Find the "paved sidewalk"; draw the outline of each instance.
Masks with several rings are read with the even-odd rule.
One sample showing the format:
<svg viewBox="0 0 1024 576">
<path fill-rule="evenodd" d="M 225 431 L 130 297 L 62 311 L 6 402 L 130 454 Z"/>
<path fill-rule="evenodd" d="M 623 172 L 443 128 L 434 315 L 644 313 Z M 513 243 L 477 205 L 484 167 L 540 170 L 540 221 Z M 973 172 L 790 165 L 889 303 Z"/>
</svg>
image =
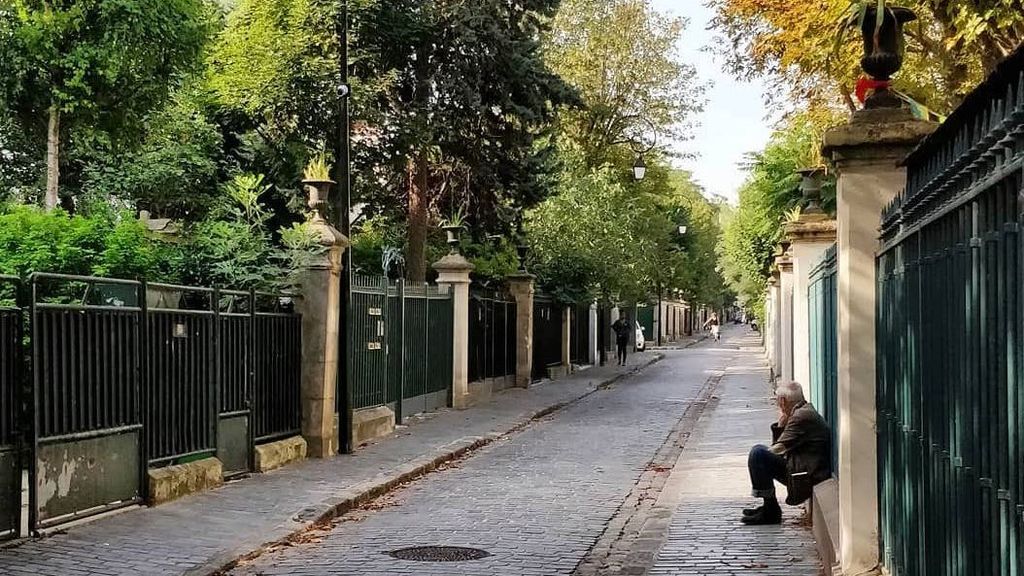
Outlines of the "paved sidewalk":
<svg viewBox="0 0 1024 576">
<path fill-rule="evenodd" d="M 599 386 L 657 360 L 656 353 L 632 354 L 627 368 L 612 366 L 590 368 L 559 381 L 545 383 L 528 391 L 515 389 L 498 394 L 489 403 L 464 411 L 444 411 L 431 415 L 385 439 L 358 450 L 356 454 L 325 460 L 309 460 L 281 470 L 233 482 L 219 489 L 155 508 L 136 509 L 72 528 L 63 533 L 0 550 L 0 575 L 82 576 L 207 574 L 269 542 L 279 541 L 341 511 L 455 457 L 482 446 L 526 424 L 541 415 L 593 392 Z"/>
<path fill-rule="evenodd" d="M 709 404 L 664 492 L 674 495 L 677 506 L 668 529 L 668 538 L 659 552 L 654 567 L 647 573 L 659 576 L 741 575 L 746 576 L 819 576 L 821 567 L 810 530 L 803 523 L 803 508 L 785 507 L 782 526 L 746 527 L 739 522 L 743 509 L 756 503 L 751 497 L 746 462 L 748 450 L 752 445 L 770 440 L 769 426 L 776 416 L 765 366 L 759 353 L 749 349 L 756 345 L 752 337 L 747 337 L 736 362 L 727 370 L 716 392 L 717 398 Z M 779 487 L 780 500 L 785 498 L 785 488 Z"/>
</svg>

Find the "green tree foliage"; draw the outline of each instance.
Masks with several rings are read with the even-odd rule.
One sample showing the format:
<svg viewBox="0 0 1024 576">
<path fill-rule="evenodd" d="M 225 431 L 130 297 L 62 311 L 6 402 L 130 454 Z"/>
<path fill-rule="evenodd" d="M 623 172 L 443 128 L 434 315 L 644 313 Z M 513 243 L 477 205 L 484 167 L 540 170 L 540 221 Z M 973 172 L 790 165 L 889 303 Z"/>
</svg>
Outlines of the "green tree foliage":
<svg viewBox="0 0 1024 576">
<path fill-rule="evenodd" d="M 169 246 L 153 241 L 143 225 L 129 215 L 117 214 L 109 216 L 89 217 L 68 214 L 60 210 L 45 212 L 30 206 L 13 206 L 5 208 L 0 207 L 0 274 L 26 276 L 33 272 L 47 272 L 80 275 L 102 275 L 129 278 L 149 276 L 163 277 L 170 272 L 167 263 L 170 259 Z"/>
<path fill-rule="evenodd" d="M 855 106 L 852 96 L 855 81 L 862 73 L 858 64 L 862 49 L 852 33 L 837 58 L 833 52 L 837 26 L 850 4 L 849 0 L 792 0 L 785 2 L 767 2 L 763 0 L 712 0 L 708 3 L 717 13 L 712 26 L 724 35 L 724 41 L 718 44 L 730 68 L 741 77 L 768 75 L 777 81 L 776 96 L 827 105 L 842 101 L 852 110 Z M 969 2 L 961 0 L 906 0 L 895 4 L 913 9 L 919 18 L 907 25 L 906 64 L 898 79 L 899 87 L 939 110 L 949 111 L 1001 60 L 1024 40 L 1024 15 L 1019 0 L 988 0 L 984 2 Z"/>
<path fill-rule="evenodd" d="M 46 206 L 56 206 L 62 161 L 61 147 L 70 140 L 99 140 L 113 145 L 136 134 L 146 114 L 162 104 L 179 75 L 194 68 L 209 31 L 210 7 L 202 0 L 2 0 L 0 8 L 0 116 L 17 121 L 20 128 L 33 134 L 47 146 Z"/>
<path fill-rule="evenodd" d="M 663 144 L 668 140 L 682 141 L 690 136 L 690 118 L 702 109 L 704 89 L 692 66 L 679 59 L 677 47 L 687 23 L 684 19 L 666 17 L 653 9 L 648 0 L 565 0 L 547 37 L 547 58 L 553 69 L 579 90 L 585 106 L 561 113 L 562 136 L 570 138 L 580 146 L 590 166 L 597 166 L 615 159 L 617 149 L 633 140 L 646 145 L 656 136 Z"/>
<path fill-rule="evenodd" d="M 155 217 L 192 221 L 200 219 L 216 203 L 224 144 L 224 140 L 219 128 L 206 117 L 205 112 L 179 93 L 172 104 L 152 116 L 147 123 L 146 133 L 140 148 L 115 155 L 101 155 L 84 168 L 83 191 L 90 196 L 104 198 L 112 196 L 128 201 L 133 201 L 139 210 L 148 210 Z"/>
<path fill-rule="evenodd" d="M 800 179 L 797 170 L 821 165 L 820 148 L 822 133 L 827 126 L 820 123 L 820 119 L 806 114 L 792 117 L 783 128 L 775 132 L 764 150 L 751 156 L 748 166 L 749 176 L 739 192 L 739 206 L 726 225 L 720 252 L 727 280 L 743 301 L 756 310 L 761 303 L 776 249 L 782 237 L 782 227 L 791 211 L 802 206 L 802 196 L 799 190 Z M 834 211 L 835 201 L 834 181 L 829 180 L 823 192 L 823 205 L 826 211 Z"/>
<path fill-rule="evenodd" d="M 430 218 L 464 205 L 477 229 L 491 231 L 509 227 L 511 208 L 534 203 L 545 195 L 544 139 L 556 108 L 572 98 L 569 90 L 541 59 L 539 38 L 545 19 L 553 14 L 559 0 L 535 0 L 513 3 L 491 0 L 470 3 L 438 0 L 362 0 L 351 3 L 355 117 L 355 196 L 373 214 L 407 214 L 407 264 L 410 278 L 421 279 L 425 273 L 425 250 Z M 232 15 L 212 57 L 213 85 L 226 103 L 254 118 L 262 136 L 277 144 L 297 140 L 316 147 L 335 141 L 339 66 L 336 3 L 296 0 L 250 1 L 243 1 Z"/>
<path fill-rule="evenodd" d="M 711 304 L 722 303 L 725 290 L 716 271 L 714 248 L 718 242 L 717 209 L 706 200 L 686 172 L 672 171 L 661 161 L 652 161 L 647 178 L 642 183 L 624 182 L 617 170 L 609 165 L 598 168 L 587 167 L 584 154 L 566 152 L 566 168 L 555 195 L 530 213 L 527 223 L 527 234 L 534 258 L 533 266 L 543 287 L 563 300 L 582 302 L 596 298 L 624 301 L 646 301 L 660 290 L 665 296 L 679 291 L 696 302 Z M 686 234 L 680 234 L 680 226 L 687 226 Z"/>
</svg>

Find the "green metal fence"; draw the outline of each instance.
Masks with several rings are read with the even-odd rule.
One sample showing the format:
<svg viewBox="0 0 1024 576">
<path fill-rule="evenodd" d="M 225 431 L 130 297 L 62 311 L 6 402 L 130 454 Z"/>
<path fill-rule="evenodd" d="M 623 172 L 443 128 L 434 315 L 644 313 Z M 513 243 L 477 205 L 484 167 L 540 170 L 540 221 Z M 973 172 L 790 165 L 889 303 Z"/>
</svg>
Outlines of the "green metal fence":
<svg viewBox="0 0 1024 576">
<path fill-rule="evenodd" d="M 1019 284 L 1023 271 L 1021 194 L 1024 190 L 1024 51 L 1018 51 L 908 158 L 908 189 L 883 213 L 882 246 L 878 259 L 878 436 L 881 528 L 884 562 L 894 576 L 955 575 L 1013 576 L 1024 574 L 1024 481 L 1022 472 L 1024 428 L 1024 396 L 1021 366 L 1024 296 Z"/>
<path fill-rule="evenodd" d="M 837 304 L 837 247 L 833 245 L 825 254 L 822 259 L 811 271 L 808 300 L 809 304 L 810 399 L 828 423 L 832 434 L 832 469 L 834 474 L 838 472 L 838 449 L 839 427 L 837 362 L 838 311 Z"/>
<path fill-rule="evenodd" d="M 452 378 L 453 306 L 451 294 L 434 286 L 390 281 L 386 278 L 355 275 L 352 286 L 352 311 L 350 329 L 352 336 L 351 356 L 353 409 L 360 409 L 391 405 L 399 419 L 406 415 L 435 409 L 449 404 Z"/>
<path fill-rule="evenodd" d="M 646 341 L 656 341 L 655 328 L 655 308 L 651 306 L 639 306 L 637 309 L 637 321 L 643 330 Z M 641 343 L 637 343 L 638 347 Z"/>
</svg>

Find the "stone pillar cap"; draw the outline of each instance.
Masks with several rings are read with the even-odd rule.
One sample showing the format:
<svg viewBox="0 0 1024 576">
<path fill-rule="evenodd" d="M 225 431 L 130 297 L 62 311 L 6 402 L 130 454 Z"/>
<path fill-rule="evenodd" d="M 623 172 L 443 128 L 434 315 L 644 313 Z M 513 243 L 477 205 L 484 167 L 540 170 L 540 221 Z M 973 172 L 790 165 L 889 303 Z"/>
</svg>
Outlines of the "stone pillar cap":
<svg viewBox="0 0 1024 576">
<path fill-rule="evenodd" d="M 437 262 L 433 264 L 433 268 L 440 273 L 463 273 L 468 274 L 476 267 L 460 254 L 456 253 L 447 255 Z"/>
<path fill-rule="evenodd" d="M 794 244 L 803 243 L 835 241 L 837 233 L 837 224 L 835 220 L 823 219 L 816 217 L 819 215 L 811 215 L 815 217 L 804 219 L 802 216 L 798 221 L 787 223 L 784 228 L 786 237 Z"/>
<path fill-rule="evenodd" d="M 838 153 L 845 149 L 866 147 L 893 148 L 913 147 L 937 129 L 940 124 L 915 119 L 910 111 L 905 109 L 874 109 L 857 111 L 850 122 L 836 127 L 824 134 L 822 151 L 825 157 L 835 160 Z M 905 156 L 906 150 L 896 155 Z"/>
<path fill-rule="evenodd" d="M 527 272 L 517 272 L 507 276 L 507 279 L 511 282 L 531 282 L 536 280 L 536 276 Z"/>
</svg>

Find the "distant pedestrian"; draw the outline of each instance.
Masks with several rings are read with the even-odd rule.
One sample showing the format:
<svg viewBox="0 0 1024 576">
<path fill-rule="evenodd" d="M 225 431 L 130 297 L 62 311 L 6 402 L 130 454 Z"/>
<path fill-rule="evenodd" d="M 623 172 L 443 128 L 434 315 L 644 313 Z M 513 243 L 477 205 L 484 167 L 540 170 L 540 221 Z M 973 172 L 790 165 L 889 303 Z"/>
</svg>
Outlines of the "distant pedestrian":
<svg viewBox="0 0 1024 576">
<path fill-rule="evenodd" d="M 711 336 L 715 341 L 720 341 L 720 333 L 721 325 L 717 313 L 712 313 L 710 317 L 704 324 L 704 329 L 708 329 L 710 326 Z"/>
<path fill-rule="evenodd" d="M 621 316 L 613 323 L 612 328 L 616 336 L 617 352 L 618 366 L 626 366 L 627 350 L 631 328 L 625 315 Z"/>
<path fill-rule="evenodd" d="M 774 482 L 778 481 L 788 487 L 786 503 L 795 507 L 810 499 L 815 485 L 831 477 L 831 460 L 830 456 L 831 436 L 828 425 L 812 405 L 805 401 L 801 386 L 793 381 L 779 386 L 776 394 L 779 411 L 778 422 L 771 426 L 773 442 L 771 446 L 758 445 L 751 450 L 748 459 L 748 467 L 754 497 L 763 499 L 763 506 L 744 510 L 743 524 L 759 525 L 780 523 L 782 516 L 781 508 L 776 498 Z"/>
</svg>

